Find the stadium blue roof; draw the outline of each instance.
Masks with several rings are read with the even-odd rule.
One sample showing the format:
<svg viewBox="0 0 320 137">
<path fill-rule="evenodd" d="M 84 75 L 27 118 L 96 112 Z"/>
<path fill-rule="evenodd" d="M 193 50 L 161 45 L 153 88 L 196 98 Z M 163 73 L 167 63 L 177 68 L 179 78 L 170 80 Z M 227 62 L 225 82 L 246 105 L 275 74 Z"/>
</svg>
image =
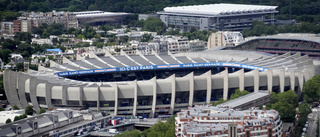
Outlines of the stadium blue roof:
<svg viewBox="0 0 320 137">
<path fill-rule="evenodd" d="M 47 49 L 44 51 L 49 52 L 53 52 L 53 51 L 57 53 L 61 51 L 62 53 L 61 49 L 57 48 L 58 49 Z"/>
</svg>

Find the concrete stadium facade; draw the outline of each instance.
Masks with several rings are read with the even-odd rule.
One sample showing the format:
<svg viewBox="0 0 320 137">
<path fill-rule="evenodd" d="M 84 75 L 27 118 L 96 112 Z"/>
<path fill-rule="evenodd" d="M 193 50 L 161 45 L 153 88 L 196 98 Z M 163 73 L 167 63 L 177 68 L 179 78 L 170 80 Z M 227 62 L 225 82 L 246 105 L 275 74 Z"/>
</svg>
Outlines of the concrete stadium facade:
<svg viewBox="0 0 320 137">
<path fill-rule="evenodd" d="M 19 107 L 25 107 L 29 104 L 33 106 L 36 111 L 40 111 L 40 107 L 49 108 L 61 105 L 69 106 L 67 105 L 87 106 L 92 110 L 103 111 L 107 111 L 116 115 L 147 115 L 151 117 L 162 114 L 172 114 L 193 105 L 206 104 L 213 100 L 221 98 L 226 99 L 233 93 L 235 89 L 246 90 L 253 92 L 257 92 L 263 90 L 283 92 L 290 89 L 295 90 L 300 97 L 303 88 L 303 84 L 315 74 L 315 67 L 313 60 L 309 59 L 308 55 L 303 56 L 299 53 L 292 54 L 288 53 L 281 55 L 274 55 L 256 52 L 217 50 L 219 51 L 208 50 L 200 53 L 192 53 L 160 55 L 155 54 L 146 56 L 137 51 L 137 55 L 127 55 L 122 51 L 120 56 L 113 56 L 107 52 L 104 57 L 99 57 L 91 52 L 88 58 L 78 56 L 76 61 L 72 61 L 65 58 L 61 64 L 51 61 L 48 68 L 40 66 L 38 71 L 25 72 L 4 71 L 4 86 L 6 95 L 10 104 L 15 104 Z M 120 81 L 112 82 L 93 82 L 76 80 L 54 75 L 59 72 L 80 70 L 119 67 L 128 67 L 136 65 L 151 65 L 162 64 L 157 61 L 161 61 L 167 65 L 178 63 L 179 64 L 209 62 L 230 62 L 230 67 L 222 66 L 220 71 L 213 73 L 218 67 L 206 67 L 212 69 L 200 74 L 193 71 L 181 77 L 174 74 L 164 79 L 160 79 L 155 76 L 147 80 Z M 239 68 L 235 72 L 231 63 L 238 63 L 269 68 L 264 70 Z M 147 71 L 141 70 L 142 74 Z M 94 74 L 89 74 L 88 78 Z"/>
</svg>

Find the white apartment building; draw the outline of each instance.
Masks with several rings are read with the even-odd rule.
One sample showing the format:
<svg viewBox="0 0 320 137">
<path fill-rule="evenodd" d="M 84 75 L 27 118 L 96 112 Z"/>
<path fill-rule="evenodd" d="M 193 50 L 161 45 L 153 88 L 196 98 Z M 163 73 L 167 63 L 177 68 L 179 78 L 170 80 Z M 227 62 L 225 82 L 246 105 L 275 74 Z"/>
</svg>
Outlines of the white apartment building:
<svg viewBox="0 0 320 137">
<path fill-rule="evenodd" d="M 244 40 L 242 33 L 241 35 L 241 32 L 235 31 L 219 31 L 215 33 L 211 33 L 211 34 L 208 39 L 207 47 L 210 48 L 224 46 L 235 46 L 245 41 Z"/>
</svg>

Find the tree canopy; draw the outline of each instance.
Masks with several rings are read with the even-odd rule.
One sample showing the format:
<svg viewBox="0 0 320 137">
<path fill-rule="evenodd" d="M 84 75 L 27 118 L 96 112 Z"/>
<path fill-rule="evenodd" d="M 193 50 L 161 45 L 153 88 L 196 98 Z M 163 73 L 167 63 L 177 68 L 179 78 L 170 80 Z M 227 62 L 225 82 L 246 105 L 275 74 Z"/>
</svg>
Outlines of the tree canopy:
<svg viewBox="0 0 320 137">
<path fill-rule="evenodd" d="M 121 134 L 118 134 L 114 137 L 142 137 L 140 136 L 147 137 L 174 137 L 175 135 L 175 130 L 174 123 L 175 115 L 173 115 L 165 122 L 158 121 L 155 125 L 148 129 L 147 129 L 142 132 L 141 132 L 137 130 L 125 131 L 125 132 Z"/>
<path fill-rule="evenodd" d="M 293 90 L 289 90 L 287 91 L 282 93 L 278 93 L 272 92 L 270 95 L 270 104 L 269 102 L 266 106 L 267 109 L 273 109 L 278 111 L 281 117 L 281 120 L 285 122 L 293 122 L 293 121 L 295 118 L 296 113 L 296 109 L 298 106 L 298 95 Z"/>
<path fill-rule="evenodd" d="M 313 77 L 305 83 L 304 82 L 303 89 L 304 100 L 307 102 L 319 101 L 320 97 L 320 74 L 317 75 Z"/>
<path fill-rule="evenodd" d="M 29 115 L 33 115 L 34 109 L 33 111 L 33 106 L 29 105 L 28 105 L 25 110 L 25 114 Z"/>
</svg>

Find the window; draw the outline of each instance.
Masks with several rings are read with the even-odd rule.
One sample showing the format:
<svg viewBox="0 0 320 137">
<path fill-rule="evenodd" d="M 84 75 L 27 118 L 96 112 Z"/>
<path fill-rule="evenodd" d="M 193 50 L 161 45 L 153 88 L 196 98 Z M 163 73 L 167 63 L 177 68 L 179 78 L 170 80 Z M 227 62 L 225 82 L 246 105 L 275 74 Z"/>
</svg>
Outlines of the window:
<svg viewBox="0 0 320 137">
<path fill-rule="evenodd" d="M 36 129 L 38 128 L 37 122 L 34 122 L 34 127 L 33 125 L 34 129 Z"/>
</svg>

